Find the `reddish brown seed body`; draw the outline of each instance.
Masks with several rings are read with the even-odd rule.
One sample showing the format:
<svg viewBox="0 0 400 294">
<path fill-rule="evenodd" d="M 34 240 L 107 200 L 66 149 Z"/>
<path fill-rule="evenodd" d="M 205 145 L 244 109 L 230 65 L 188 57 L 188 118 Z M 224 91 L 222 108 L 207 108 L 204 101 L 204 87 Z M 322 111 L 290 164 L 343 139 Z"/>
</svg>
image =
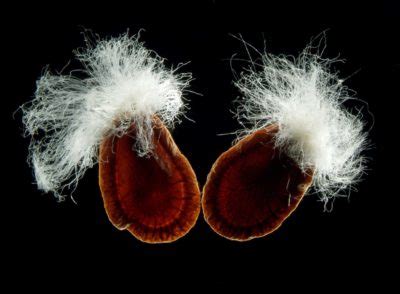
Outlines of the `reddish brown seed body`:
<svg viewBox="0 0 400 294">
<path fill-rule="evenodd" d="M 214 165 L 209 175 L 204 189 L 202 202 L 204 217 L 214 231 L 229 239 L 244 241 L 264 236 L 279 228 L 283 222 L 297 207 L 312 181 L 311 171 L 306 174 L 286 156 L 274 148 L 273 136 L 277 131 L 277 126 L 270 126 L 264 129 L 259 130 L 241 140 L 234 146 L 220 156 Z"/>
<path fill-rule="evenodd" d="M 154 130 L 154 155 L 147 157 L 139 157 L 133 148 L 135 141 L 135 131 L 133 127 L 130 133 L 120 138 L 110 138 L 101 145 L 100 152 L 99 181 L 105 208 L 111 222 L 121 230 L 126 229 L 139 239 L 148 243 L 162 243 L 175 241 L 186 234 L 194 226 L 200 211 L 200 192 L 195 175 L 188 161 L 179 150 L 168 131 L 160 121 L 156 119 Z"/>
</svg>

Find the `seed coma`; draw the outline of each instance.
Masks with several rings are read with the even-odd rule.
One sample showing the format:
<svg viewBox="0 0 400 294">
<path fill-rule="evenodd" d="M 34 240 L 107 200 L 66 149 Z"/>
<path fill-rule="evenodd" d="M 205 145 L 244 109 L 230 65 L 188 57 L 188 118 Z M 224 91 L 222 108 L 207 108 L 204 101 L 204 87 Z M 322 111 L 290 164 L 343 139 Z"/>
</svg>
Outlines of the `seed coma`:
<svg viewBox="0 0 400 294">
<path fill-rule="evenodd" d="M 289 158 L 275 148 L 273 138 L 278 129 L 274 124 L 264 129 L 259 130 L 249 135 L 240 141 L 234 146 L 220 156 L 214 165 L 208 177 L 203 193 L 202 205 L 205 219 L 214 231 L 229 239 L 243 241 L 267 235 L 279 228 L 284 221 L 297 207 L 312 181 L 312 171 L 305 173 Z"/>
<path fill-rule="evenodd" d="M 187 234 L 194 225 L 200 212 L 200 193 L 195 174 L 188 161 L 179 150 L 165 126 L 157 119 L 154 124 L 154 153 L 147 157 L 139 157 L 133 149 L 135 142 L 135 130 L 133 125 L 129 134 L 120 138 L 116 137 L 107 139 L 100 147 L 99 181 L 105 208 L 111 222 L 118 228 L 122 230 L 126 229 L 141 241 L 148 243 L 165 243 L 174 241 Z"/>
</svg>

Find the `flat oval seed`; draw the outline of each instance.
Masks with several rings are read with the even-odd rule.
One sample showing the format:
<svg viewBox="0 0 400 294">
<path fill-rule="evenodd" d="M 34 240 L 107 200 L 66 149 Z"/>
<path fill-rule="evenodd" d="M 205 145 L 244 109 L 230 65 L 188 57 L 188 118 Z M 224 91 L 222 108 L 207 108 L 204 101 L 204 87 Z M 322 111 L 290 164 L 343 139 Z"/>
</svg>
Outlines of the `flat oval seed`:
<svg viewBox="0 0 400 294">
<path fill-rule="evenodd" d="M 133 149 L 135 142 L 135 129 L 133 125 L 130 133 L 120 138 L 116 137 L 108 139 L 102 143 L 100 149 L 99 182 L 106 212 L 113 225 L 122 230 L 126 229 L 139 239 L 147 243 L 162 243 L 175 241 L 185 235 L 194 226 L 200 211 L 200 193 L 195 174 L 188 161 L 179 150 L 165 126 L 158 120 L 156 120 L 154 130 L 154 153 L 148 157 L 139 157 Z"/>
<path fill-rule="evenodd" d="M 208 177 L 203 193 L 202 205 L 205 219 L 214 231 L 229 239 L 243 241 L 267 235 L 279 228 L 284 221 L 297 207 L 300 201 L 311 184 L 312 180 L 312 171 L 305 173 L 289 158 L 275 148 L 273 138 L 277 130 L 277 126 L 271 126 L 257 131 L 241 140 L 237 144 L 221 155 L 215 163 Z"/>
</svg>

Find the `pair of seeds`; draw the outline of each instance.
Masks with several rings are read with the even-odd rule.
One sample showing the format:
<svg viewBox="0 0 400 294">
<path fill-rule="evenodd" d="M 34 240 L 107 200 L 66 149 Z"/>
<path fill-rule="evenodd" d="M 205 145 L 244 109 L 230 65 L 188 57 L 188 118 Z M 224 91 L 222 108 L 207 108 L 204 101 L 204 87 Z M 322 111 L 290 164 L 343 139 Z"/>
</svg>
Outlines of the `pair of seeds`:
<svg viewBox="0 0 400 294">
<path fill-rule="evenodd" d="M 278 228 L 287 217 L 297 206 L 312 181 L 312 175 L 303 172 L 287 157 L 274 147 L 273 140 L 277 127 L 271 126 L 246 137 L 220 156 L 210 172 L 201 201 L 199 187 L 191 165 L 175 144 L 170 134 L 161 121 L 155 118 L 154 123 L 154 152 L 152 157 L 140 157 L 131 149 L 135 139 L 135 129 L 121 138 L 109 138 L 100 147 L 100 165 L 99 170 L 100 186 L 106 211 L 112 223 L 119 229 L 126 229 L 143 242 L 158 243 L 174 241 L 185 235 L 194 226 L 199 215 L 201 202 L 205 219 L 216 232 L 227 238 L 237 240 L 246 240 L 264 236 Z"/>
<path fill-rule="evenodd" d="M 162 59 L 144 47 L 136 37 L 122 36 L 101 41 L 94 46 L 76 52 L 77 58 L 82 62 L 87 78 L 79 79 L 70 75 L 56 75 L 46 72 L 38 81 L 34 100 L 22 107 L 27 134 L 31 136 L 30 157 L 38 187 L 63 199 L 64 191 L 75 187 L 87 168 L 99 163 L 99 181 L 106 211 L 112 223 L 119 229 L 128 229 L 136 238 L 149 243 L 171 242 L 185 235 L 195 224 L 202 206 L 205 219 L 214 231 L 227 238 L 241 241 L 264 236 L 276 230 L 296 208 L 310 186 L 326 204 L 332 197 L 339 196 L 352 184 L 359 180 L 364 170 L 364 158 L 361 153 L 367 143 L 360 114 L 347 111 L 343 105 L 350 97 L 336 74 L 329 72 L 329 61 L 321 59 L 305 50 L 297 60 L 291 60 L 266 54 L 262 56 L 258 71 L 251 67 L 243 72 L 236 85 L 243 94 L 238 111 L 238 117 L 243 126 L 237 143 L 218 158 L 210 172 L 201 197 L 195 174 L 189 162 L 179 150 L 167 128 L 173 126 L 184 108 L 182 95 L 191 77 L 189 74 L 177 74 L 176 70 L 166 68 Z"/>
</svg>

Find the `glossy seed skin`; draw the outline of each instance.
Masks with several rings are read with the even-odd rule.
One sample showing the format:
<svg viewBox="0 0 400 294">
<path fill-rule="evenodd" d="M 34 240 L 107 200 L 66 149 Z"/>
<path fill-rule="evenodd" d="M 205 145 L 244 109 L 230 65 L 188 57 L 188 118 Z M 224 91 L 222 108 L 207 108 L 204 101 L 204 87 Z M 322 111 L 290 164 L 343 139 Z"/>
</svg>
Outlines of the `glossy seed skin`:
<svg viewBox="0 0 400 294">
<path fill-rule="evenodd" d="M 214 231 L 226 238 L 239 241 L 245 241 L 268 235 L 280 227 L 284 221 L 297 207 L 312 181 L 312 171 L 305 173 L 289 158 L 274 147 L 273 137 L 278 130 L 277 126 L 272 125 L 266 128 L 257 131 L 244 138 L 218 158 L 209 174 L 203 191 L 202 206 L 205 219 Z"/>
<path fill-rule="evenodd" d="M 110 220 L 115 227 L 122 230 L 126 229 L 134 236 L 145 243 L 165 243 L 172 242 L 186 235 L 196 222 L 200 211 L 200 192 L 195 174 L 188 161 L 175 144 L 168 130 L 158 119 L 154 121 L 154 153 L 148 157 L 139 157 L 133 149 L 135 141 L 135 129 L 133 125 L 130 133 L 120 138 L 116 137 L 108 139 L 102 143 L 100 149 L 99 182 L 105 209 Z"/>
</svg>

